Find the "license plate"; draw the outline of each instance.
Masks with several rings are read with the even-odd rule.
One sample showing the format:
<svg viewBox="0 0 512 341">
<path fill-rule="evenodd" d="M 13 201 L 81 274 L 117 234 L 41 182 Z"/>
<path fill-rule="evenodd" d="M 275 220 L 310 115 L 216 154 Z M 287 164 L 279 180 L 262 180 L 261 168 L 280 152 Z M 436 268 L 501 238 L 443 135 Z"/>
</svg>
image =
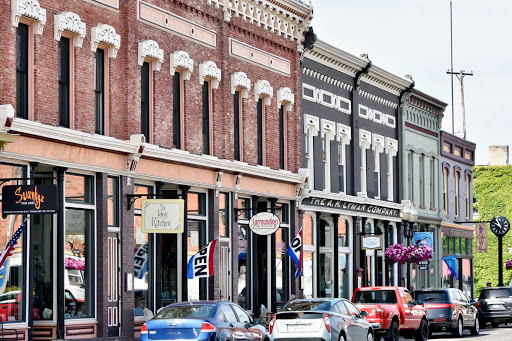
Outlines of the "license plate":
<svg viewBox="0 0 512 341">
<path fill-rule="evenodd" d="M 490 308 L 495 309 L 500 309 L 503 307 L 501 305 L 495 304 L 490 306 L 492 307 Z"/>
<path fill-rule="evenodd" d="M 297 325 L 288 325 L 288 331 L 291 332 L 296 332 L 305 331 L 309 329 L 311 325 L 309 324 L 299 324 Z"/>
</svg>

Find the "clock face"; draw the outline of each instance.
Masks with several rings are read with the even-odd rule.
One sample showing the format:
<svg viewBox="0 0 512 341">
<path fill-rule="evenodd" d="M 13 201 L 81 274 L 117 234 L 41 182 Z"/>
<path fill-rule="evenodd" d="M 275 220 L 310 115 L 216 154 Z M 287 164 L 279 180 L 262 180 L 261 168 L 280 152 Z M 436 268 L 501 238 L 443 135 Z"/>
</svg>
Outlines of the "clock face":
<svg viewBox="0 0 512 341">
<path fill-rule="evenodd" d="M 496 216 L 491 222 L 490 227 L 492 232 L 497 235 L 500 236 L 504 235 L 509 231 L 510 227 L 509 220 L 508 222 L 507 218 L 500 216 Z"/>
</svg>

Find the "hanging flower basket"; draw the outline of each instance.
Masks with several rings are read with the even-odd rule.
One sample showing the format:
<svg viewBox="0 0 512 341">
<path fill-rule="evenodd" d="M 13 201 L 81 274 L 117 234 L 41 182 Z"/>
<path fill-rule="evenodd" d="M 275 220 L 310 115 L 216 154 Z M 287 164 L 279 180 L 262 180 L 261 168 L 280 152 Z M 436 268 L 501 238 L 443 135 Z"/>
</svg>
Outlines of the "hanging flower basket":
<svg viewBox="0 0 512 341">
<path fill-rule="evenodd" d="M 68 257 L 66 257 L 65 260 L 65 267 L 68 269 L 76 269 L 81 271 L 85 271 L 85 261 L 83 260 L 76 260 L 72 258 Z"/>
<path fill-rule="evenodd" d="M 506 264 L 506 269 L 512 269 L 512 259 L 511 259 L 507 261 Z"/>
<path fill-rule="evenodd" d="M 431 247 L 427 244 L 422 244 L 418 245 L 413 245 L 407 248 L 407 262 L 411 264 L 415 264 L 420 262 L 429 260 L 432 256 L 432 251 Z"/>
<path fill-rule="evenodd" d="M 400 244 L 393 244 L 386 249 L 384 254 L 386 263 L 389 264 L 399 263 L 400 264 L 405 264 L 407 261 L 407 249 L 404 245 Z"/>
</svg>

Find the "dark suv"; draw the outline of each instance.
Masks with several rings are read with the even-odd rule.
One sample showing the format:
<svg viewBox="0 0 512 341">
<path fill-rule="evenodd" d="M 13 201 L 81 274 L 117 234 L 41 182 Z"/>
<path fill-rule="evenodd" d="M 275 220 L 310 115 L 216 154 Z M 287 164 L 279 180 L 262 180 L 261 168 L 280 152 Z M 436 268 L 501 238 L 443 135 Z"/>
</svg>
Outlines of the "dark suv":
<svg viewBox="0 0 512 341">
<path fill-rule="evenodd" d="M 482 289 L 478 301 L 476 305 L 479 311 L 480 321 L 481 326 L 484 327 L 490 321 L 493 328 L 497 327 L 501 323 L 507 323 L 512 322 L 512 288 L 508 287 L 493 287 L 491 288 L 487 287 Z"/>
<path fill-rule="evenodd" d="M 464 329 L 469 329 L 471 334 L 475 335 L 479 334 L 480 326 L 477 309 L 459 289 L 451 288 L 442 288 L 440 289 L 420 289 L 413 291 L 413 295 L 416 301 L 423 303 L 427 311 L 427 316 L 429 324 L 429 330 L 432 332 L 451 332 L 454 336 L 461 337 Z"/>
</svg>

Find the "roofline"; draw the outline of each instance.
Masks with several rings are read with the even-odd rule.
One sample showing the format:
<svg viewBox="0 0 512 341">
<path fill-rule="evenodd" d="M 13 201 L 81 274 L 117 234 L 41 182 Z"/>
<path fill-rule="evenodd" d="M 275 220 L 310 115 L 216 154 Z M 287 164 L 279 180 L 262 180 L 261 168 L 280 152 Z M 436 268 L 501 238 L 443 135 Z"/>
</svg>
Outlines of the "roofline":
<svg viewBox="0 0 512 341">
<path fill-rule="evenodd" d="M 414 95 L 420 96 L 424 99 L 434 103 L 435 104 L 439 105 L 440 107 L 445 108 L 448 104 L 438 99 L 419 90 L 415 88 L 413 88 L 412 93 Z"/>
</svg>

